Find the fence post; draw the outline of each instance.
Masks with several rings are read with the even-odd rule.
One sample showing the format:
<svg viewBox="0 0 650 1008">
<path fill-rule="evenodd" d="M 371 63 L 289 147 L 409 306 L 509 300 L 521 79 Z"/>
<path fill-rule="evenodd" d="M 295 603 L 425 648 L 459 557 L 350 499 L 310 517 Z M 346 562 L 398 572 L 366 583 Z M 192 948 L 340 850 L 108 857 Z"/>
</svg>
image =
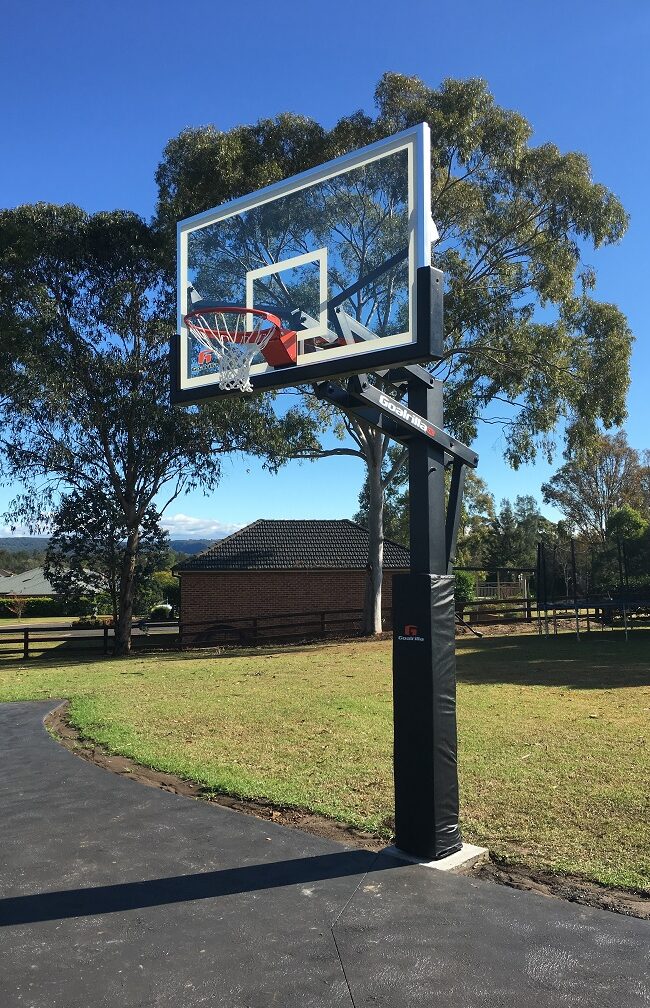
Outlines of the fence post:
<svg viewBox="0 0 650 1008">
<path fill-rule="evenodd" d="M 28 660 L 29 656 L 29 628 L 25 627 L 23 631 L 23 658 Z"/>
<path fill-rule="evenodd" d="M 108 643 L 109 633 L 108 626 L 104 626 L 103 633 L 103 655 L 108 657 L 109 652 L 109 648 Z"/>
<path fill-rule="evenodd" d="M 591 629 L 590 622 L 590 595 L 589 574 L 587 571 L 585 574 L 585 597 L 587 605 L 586 612 L 587 627 L 587 631 L 589 634 Z"/>
<path fill-rule="evenodd" d="M 183 651 L 183 625 L 179 619 L 178 630 L 178 650 Z"/>
</svg>

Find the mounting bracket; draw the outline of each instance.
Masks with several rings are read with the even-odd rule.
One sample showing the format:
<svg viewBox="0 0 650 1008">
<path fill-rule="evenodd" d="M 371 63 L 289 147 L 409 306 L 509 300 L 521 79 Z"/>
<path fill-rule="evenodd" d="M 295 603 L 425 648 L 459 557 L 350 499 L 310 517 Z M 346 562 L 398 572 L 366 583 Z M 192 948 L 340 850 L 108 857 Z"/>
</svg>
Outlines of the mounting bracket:
<svg viewBox="0 0 650 1008">
<path fill-rule="evenodd" d="M 452 469 L 445 518 L 446 572 L 451 573 L 455 557 L 466 468 L 475 468 L 478 463 L 478 456 L 473 450 L 448 434 L 438 426 L 371 383 L 366 374 L 350 377 L 345 386 L 329 381 L 313 385 L 315 394 L 321 399 L 334 405 L 353 418 L 366 423 L 408 447 L 415 441 L 432 443 L 444 453 L 444 466 Z M 396 369 L 389 373 L 395 384 L 415 386 L 437 393 L 436 398 L 442 396 L 442 383 L 433 378 L 424 368 L 414 365 Z"/>
</svg>

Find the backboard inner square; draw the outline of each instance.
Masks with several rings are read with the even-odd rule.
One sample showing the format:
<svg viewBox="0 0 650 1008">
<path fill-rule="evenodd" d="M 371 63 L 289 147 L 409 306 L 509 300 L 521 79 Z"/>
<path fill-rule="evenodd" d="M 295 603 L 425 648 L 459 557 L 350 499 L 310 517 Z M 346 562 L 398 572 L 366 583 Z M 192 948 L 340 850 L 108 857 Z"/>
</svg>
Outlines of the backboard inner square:
<svg viewBox="0 0 650 1008">
<path fill-rule="evenodd" d="M 246 275 L 246 306 L 272 305 L 276 311 L 281 305 L 287 314 L 281 318 L 286 328 L 294 328 L 301 324 L 306 327 L 299 332 L 299 341 L 312 340 L 316 337 L 326 336 L 328 329 L 327 302 L 328 294 L 327 263 L 327 248 L 321 248 L 311 252 L 276 262 L 248 271 Z M 291 317 L 300 305 L 301 317 Z"/>
</svg>

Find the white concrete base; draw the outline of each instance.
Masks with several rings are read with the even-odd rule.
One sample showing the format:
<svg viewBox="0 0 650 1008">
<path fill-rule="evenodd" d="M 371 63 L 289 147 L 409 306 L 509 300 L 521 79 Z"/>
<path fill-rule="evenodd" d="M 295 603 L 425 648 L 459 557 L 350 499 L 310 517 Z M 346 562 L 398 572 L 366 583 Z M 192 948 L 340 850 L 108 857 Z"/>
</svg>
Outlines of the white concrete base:
<svg viewBox="0 0 650 1008">
<path fill-rule="evenodd" d="M 437 860 L 427 861 L 409 855 L 392 845 L 384 849 L 383 853 L 395 858 L 401 860 L 442 871 L 448 872 L 470 867 L 489 859 L 489 849 L 470 844 L 463 844 L 461 850 L 446 857 Z"/>
</svg>

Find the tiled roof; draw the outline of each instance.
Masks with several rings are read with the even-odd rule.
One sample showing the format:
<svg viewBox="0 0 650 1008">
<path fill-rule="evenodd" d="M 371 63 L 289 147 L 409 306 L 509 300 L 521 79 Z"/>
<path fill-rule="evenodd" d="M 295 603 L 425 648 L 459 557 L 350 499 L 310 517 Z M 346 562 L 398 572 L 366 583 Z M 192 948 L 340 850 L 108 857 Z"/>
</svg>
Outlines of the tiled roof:
<svg viewBox="0 0 650 1008">
<path fill-rule="evenodd" d="M 6 576 L 0 576 L 0 595 L 37 596 L 53 596 L 57 594 L 53 585 L 46 579 L 43 568 L 39 567 L 17 574 Z M 82 586 L 91 594 L 98 593 L 106 589 L 102 577 L 87 570 L 86 573 L 90 579 Z"/>
<path fill-rule="evenodd" d="M 0 595 L 8 595 L 15 594 L 19 596 L 50 596 L 55 594 L 52 584 L 45 578 L 43 569 L 39 567 L 17 574 L 10 575 L 6 577 L 0 577 Z"/>
<path fill-rule="evenodd" d="M 186 560 L 175 567 L 176 572 L 221 571 L 225 570 L 352 569 L 363 569 L 367 566 L 369 533 L 365 528 L 349 520 L 268 520 L 260 519 L 215 544 L 206 551 Z M 386 540 L 384 544 L 384 567 L 391 569 L 408 569 L 410 562 L 409 551 L 399 544 Z"/>
</svg>

